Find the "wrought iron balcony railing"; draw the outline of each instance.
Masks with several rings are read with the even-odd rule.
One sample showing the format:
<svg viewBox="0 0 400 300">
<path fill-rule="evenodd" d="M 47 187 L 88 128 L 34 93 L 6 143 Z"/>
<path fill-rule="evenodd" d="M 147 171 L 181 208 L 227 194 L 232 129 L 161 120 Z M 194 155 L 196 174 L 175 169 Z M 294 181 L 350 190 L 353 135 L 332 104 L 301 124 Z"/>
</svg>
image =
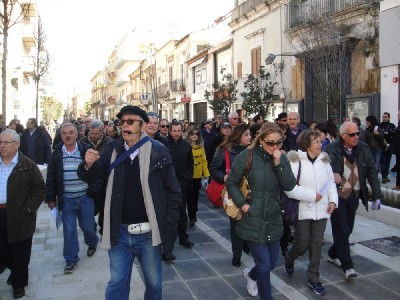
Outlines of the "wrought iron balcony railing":
<svg viewBox="0 0 400 300">
<path fill-rule="evenodd" d="M 358 6 L 372 4 L 375 0 L 310 0 L 306 1 L 302 0 L 291 0 L 286 5 L 286 11 L 287 19 L 286 30 L 290 29 L 308 22 L 315 21 L 335 14 Z"/>
</svg>

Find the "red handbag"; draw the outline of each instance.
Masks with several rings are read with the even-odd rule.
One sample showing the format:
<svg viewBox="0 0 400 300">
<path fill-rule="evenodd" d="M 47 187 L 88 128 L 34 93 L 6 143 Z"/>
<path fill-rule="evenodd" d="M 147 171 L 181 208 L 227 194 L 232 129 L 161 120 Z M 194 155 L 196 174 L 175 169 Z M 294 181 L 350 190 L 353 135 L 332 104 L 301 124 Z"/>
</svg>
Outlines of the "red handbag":
<svg viewBox="0 0 400 300">
<path fill-rule="evenodd" d="M 213 178 L 207 188 L 206 192 L 210 201 L 213 205 L 215 207 L 222 207 L 223 204 L 222 201 L 221 193 L 225 186 L 225 183 L 221 184 L 216 181 Z M 226 167 L 226 174 L 229 174 L 230 170 L 230 166 L 229 151 L 225 149 Z"/>
</svg>

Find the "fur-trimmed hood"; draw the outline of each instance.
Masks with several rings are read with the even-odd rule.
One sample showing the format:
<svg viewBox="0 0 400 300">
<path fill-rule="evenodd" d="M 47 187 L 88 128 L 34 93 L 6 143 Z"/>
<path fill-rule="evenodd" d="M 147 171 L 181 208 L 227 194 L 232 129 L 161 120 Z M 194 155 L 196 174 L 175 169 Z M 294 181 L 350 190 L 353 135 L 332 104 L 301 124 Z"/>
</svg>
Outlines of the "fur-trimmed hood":
<svg viewBox="0 0 400 300">
<path fill-rule="evenodd" d="M 292 150 L 287 153 L 287 158 L 288 158 L 290 162 L 298 162 L 302 159 L 308 159 L 307 156 L 307 152 L 305 152 L 300 150 L 296 151 Z M 317 158 L 317 160 L 321 160 L 325 163 L 329 163 L 330 162 L 330 158 L 328 154 L 325 152 L 321 152 L 321 153 Z"/>
</svg>

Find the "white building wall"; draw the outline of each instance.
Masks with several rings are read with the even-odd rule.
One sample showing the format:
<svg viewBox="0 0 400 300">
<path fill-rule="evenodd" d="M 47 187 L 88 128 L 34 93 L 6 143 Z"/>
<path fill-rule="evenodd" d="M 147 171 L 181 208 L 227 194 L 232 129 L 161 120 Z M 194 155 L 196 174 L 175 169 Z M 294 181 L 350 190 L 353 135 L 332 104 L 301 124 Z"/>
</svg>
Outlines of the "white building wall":
<svg viewBox="0 0 400 300">
<path fill-rule="evenodd" d="M 391 115 L 391 119 L 392 123 L 397 123 L 397 113 L 399 110 L 399 74 L 400 70 L 399 69 L 399 65 L 393 65 L 395 66 L 382 67 L 381 70 L 381 114 L 384 112 L 389 112 Z M 393 82 L 394 78 L 396 78 L 398 82 Z"/>
<path fill-rule="evenodd" d="M 394 32 L 397 32 L 400 25 L 400 22 L 395 11 L 399 11 L 400 4 L 400 0 L 385 0 L 380 3 L 380 10 L 381 12 L 380 17 L 384 15 L 391 18 L 391 20 L 382 20 L 383 25 L 380 28 L 380 41 L 381 79 L 381 113 L 388 112 L 391 114 L 391 121 L 396 124 L 397 122 L 397 113 L 400 109 L 400 90 L 399 86 L 400 74 L 400 59 L 396 52 L 398 45 L 398 39 L 396 34 L 393 35 Z M 385 64 L 381 62 L 388 62 Z"/>
</svg>

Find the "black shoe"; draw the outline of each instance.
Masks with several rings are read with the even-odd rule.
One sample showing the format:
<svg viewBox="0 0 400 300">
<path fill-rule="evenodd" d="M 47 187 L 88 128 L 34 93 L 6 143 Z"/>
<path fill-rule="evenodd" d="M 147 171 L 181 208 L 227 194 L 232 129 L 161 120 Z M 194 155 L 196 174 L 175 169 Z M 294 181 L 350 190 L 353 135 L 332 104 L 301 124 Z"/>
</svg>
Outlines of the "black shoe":
<svg viewBox="0 0 400 300">
<path fill-rule="evenodd" d="M 195 221 L 194 220 L 190 220 L 189 225 L 190 228 L 193 228 L 195 225 Z"/>
<path fill-rule="evenodd" d="M 166 262 L 170 262 L 176 259 L 176 257 L 172 254 L 164 254 L 163 252 L 162 256 L 162 260 Z"/>
<path fill-rule="evenodd" d="M 6 268 L 2 266 L 0 266 L 0 274 L 2 274 L 4 272 Z"/>
<path fill-rule="evenodd" d="M 13 280 L 11 274 L 10 274 L 7 280 L 7 284 L 11 286 L 13 282 Z"/>
<path fill-rule="evenodd" d="M 241 263 L 240 258 L 234 257 L 232 259 L 232 265 L 236 267 L 240 267 L 241 265 Z"/>
<path fill-rule="evenodd" d="M 185 240 L 181 240 L 180 239 L 179 244 L 182 246 L 186 248 L 191 248 L 195 245 L 193 243 L 189 241 L 190 240 L 186 238 Z"/>
<path fill-rule="evenodd" d="M 72 274 L 77 267 L 78 267 L 77 263 L 67 263 L 64 269 L 64 273 L 67 274 Z"/>
<path fill-rule="evenodd" d="M 325 295 L 326 293 L 324 288 L 320 282 L 314 283 L 309 282 L 308 285 L 317 295 Z"/>
<path fill-rule="evenodd" d="M 14 291 L 13 295 L 14 299 L 18 299 L 24 297 L 25 295 L 25 289 L 23 288 L 15 288 Z"/>
<path fill-rule="evenodd" d="M 285 263 L 284 268 L 284 270 L 287 276 L 291 277 L 293 275 L 294 271 L 294 264 L 288 265 L 290 264 Z"/>
<path fill-rule="evenodd" d="M 97 249 L 98 248 L 92 247 L 89 246 L 87 252 L 87 256 L 89 257 L 93 256 Z"/>
<path fill-rule="evenodd" d="M 383 185 L 385 183 L 387 183 L 391 181 L 387 178 L 383 178 L 382 181 Z"/>
</svg>

